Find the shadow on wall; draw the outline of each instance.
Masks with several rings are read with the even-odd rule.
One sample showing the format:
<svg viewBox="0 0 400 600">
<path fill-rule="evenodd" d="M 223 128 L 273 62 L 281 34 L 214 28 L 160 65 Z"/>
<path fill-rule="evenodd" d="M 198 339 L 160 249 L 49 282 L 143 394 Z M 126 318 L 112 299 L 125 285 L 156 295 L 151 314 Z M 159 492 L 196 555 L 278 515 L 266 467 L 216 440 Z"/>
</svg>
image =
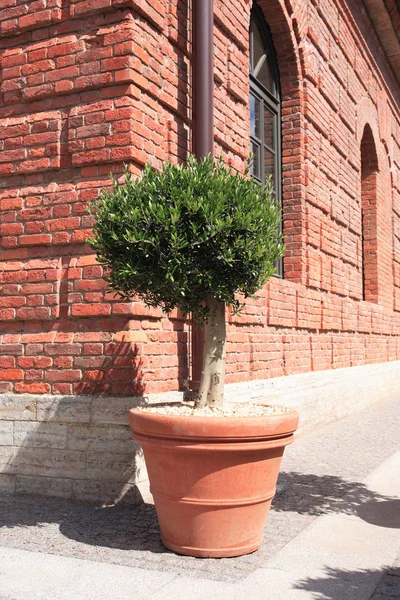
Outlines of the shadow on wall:
<svg viewBox="0 0 400 600">
<path fill-rule="evenodd" d="M 0 445 L 0 489 L 3 493 L 34 494 L 86 501 L 137 503 L 149 498 L 147 475 L 141 448 L 132 438 L 128 422 L 128 412 L 131 407 L 147 403 L 142 382 L 139 376 L 141 360 L 138 356 L 138 348 L 128 344 L 113 344 L 113 357 L 93 357 L 112 365 L 120 358 L 124 361 L 125 368 L 120 371 L 132 379 L 137 395 L 128 397 L 36 395 L 1 397 Z M 95 378 L 89 391 L 96 392 Z M 107 376 L 107 365 L 102 372 Z"/>
<path fill-rule="evenodd" d="M 171 360 L 175 366 L 172 370 L 182 389 L 187 378 L 187 336 L 182 319 L 170 319 L 171 329 L 175 331 L 176 349 L 173 355 L 153 356 L 140 355 L 138 344 L 130 342 L 117 342 L 109 332 L 95 334 L 104 336 L 103 344 L 89 344 L 77 355 L 71 343 L 47 344 L 46 353 L 57 352 L 54 359 L 69 359 L 73 368 L 83 371 L 83 381 L 74 386 L 74 392 L 85 395 L 3 395 L 0 399 L 0 493 L 33 494 L 94 502 L 136 504 L 151 499 L 146 468 L 140 445 L 133 440 L 128 423 L 128 412 L 131 407 L 148 404 L 143 372 L 149 381 L 161 379 L 163 371 L 163 361 Z M 80 319 L 74 324 L 74 333 L 90 334 L 91 321 Z M 50 372 L 55 381 L 62 381 L 68 374 L 61 362 Z M 90 346 L 102 346 L 102 354 L 91 354 Z M 176 400 L 181 394 L 177 392 L 171 394 Z M 130 330 L 119 333 L 129 334 Z"/>
<path fill-rule="evenodd" d="M 145 385 L 142 378 L 143 359 L 139 354 L 139 346 L 128 342 L 113 342 L 104 345 L 104 355 L 76 357 L 73 365 L 83 369 L 83 380 L 76 385 L 75 390 L 77 394 L 107 394 L 142 397 L 145 391 Z"/>
<path fill-rule="evenodd" d="M 1 427 L 12 429 L 8 445 L 0 446 L 0 489 L 3 493 L 34 494 L 86 501 L 97 501 L 105 503 L 137 503 L 149 498 L 147 475 L 141 448 L 132 438 L 127 421 L 128 411 L 131 407 L 147 403 L 144 397 L 115 398 L 111 397 L 44 397 L 21 398 L 29 412 L 34 411 L 35 421 L 30 414 L 28 420 L 2 421 Z"/>
</svg>

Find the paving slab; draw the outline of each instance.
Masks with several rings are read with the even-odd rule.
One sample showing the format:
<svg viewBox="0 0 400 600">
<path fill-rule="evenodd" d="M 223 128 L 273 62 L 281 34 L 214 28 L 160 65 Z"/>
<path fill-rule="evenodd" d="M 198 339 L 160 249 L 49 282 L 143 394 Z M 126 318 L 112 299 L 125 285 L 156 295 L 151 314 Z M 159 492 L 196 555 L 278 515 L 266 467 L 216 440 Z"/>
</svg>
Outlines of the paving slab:
<svg viewBox="0 0 400 600">
<path fill-rule="evenodd" d="M 397 591 L 400 549 L 400 455 L 399 450 L 400 420 L 392 417 L 398 415 L 399 399 L 382 403 L 301 437 L 285 453 L 280 480 L 281 493 L 276 496 L 265 530 L 263 545 L 257 553 L 232 559 L 199 559 L 174 555 L 161 545 L 154 507 L 149 504 L 135 507 L 117 506 L 99 506 L 48 498 L 0 496 L 0 600 L 82 600 L 101 599 L 123 600 L 128 597 L 138 600 L 159 600 L 170 597 L 176 600 L 240 600 L 244 597 L 265 600 L 369 600 L 375 592 L 374 600 L 393 600 Z M 120 586 L 121 577 L 129 582 Z"/>
<path fill-rule="evenodd" d="M 133 597 L 137 600 L 146 600 L 177 576 L 173 574 L 141 570 L 129 567 L 54 555 L 37 553 L 17 549 L 5 548 L 0 548 L 0 588 L 2 596 L 11 600 L 129 600 Z"/>
<path fill-rule="evenodd" d="M 400 552 L 400 522 L 396 528 L 390 525 L 399 521 L 397 500 L 393 500 L 388 508 L 386 502 L 376 501 L 376 506 L 385 505 L 383 523 L 390 523 L 389 527 L 365 520 L 356 513 L 351 514 L 347 512 L 322 515 L 296 536 L 268 561 L 265 568 L 257 569 L 243 581 L 225 590 L 225 599 L 244 597 L 271 600 L 303 600 L 312 598 L 324 600 L 368 600 L 375 591 L 385 572 L 393 563 Z M 391 493 L 400 499 L 400 452 L 397 452 L 371 474 L 364 482 L 365 488 L 381 497 L 385 494 Z M 196 586 L 194 578 L 187 578 L 182 581 L 174 579 L 154 596 L 152 600 L 160 600 L 164 597 L 172 597 L 176 600 L 187 598 L 204 598 L 209 596 L 200 584 Z M 398 591 L 400 578 L 388 573 L 381 586 L 383 596 L 388 593 L 386 600 L 393 599 Z M 349 499 L 343 498 L 343 507 L 354 505 L 354 494 Z"/>
<path fill-rule="evenodd" d="M 400 579 L 395 572 L 383 574 L 400 554 L 400 527 L 391 525 L 399 518 L 395 499 L 384 512 L 384 523 L 390 523 L 389 527 L 365 520 L 356 513 L 350 514 L 346 512 L 321 515 L 280 550 L 262 568 L 258 568 L 237 583 L 190 576 L 190 570 L 184 569 L 179 573 L 141 569 L 96 561 L 4 547 L 0 548 L 0 587 L 3 600 L 101 600 L 124 600 L 134 595 L 136 600 L 162 600 L 167 597 L 176 600 L 203 600 L 208 597 L 217 600 L 240 600 L 244 597 L 271 600 L 304 600 L 314 598 L 326 600 L 368 600 L 375 593 L 374 600 L 394 599 L 399 590 Z M 383 491 L 400 496 L 400 452 L 397 452 L 371 474 L 364 482 L 365 488 L 381 496 Z M 387 503 L 377 501 L 377 505 Z M 345 497 L 343 507 L 347 506 Z M 351 495 L 351 507 L 354 501 Z"/>
<path fill-rule="evenodd" d="M 371 599 L 372 600 L 400 600 L 400 569 L 395 569 L 391 568 L 384 576 L 377 587 Z"/>
</svg>

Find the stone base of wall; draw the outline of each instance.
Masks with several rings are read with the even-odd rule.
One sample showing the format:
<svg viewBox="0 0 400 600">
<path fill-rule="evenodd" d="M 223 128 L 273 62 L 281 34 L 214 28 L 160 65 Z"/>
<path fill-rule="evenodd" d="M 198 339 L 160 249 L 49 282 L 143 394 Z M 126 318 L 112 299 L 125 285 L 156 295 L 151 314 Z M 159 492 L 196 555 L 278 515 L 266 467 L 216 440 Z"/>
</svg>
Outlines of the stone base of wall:
<svg viewBox="0 0 400 600">
<path fill-rule="evenodd" d="M 182 393 L 177 392 L 140 398 L 91 397 L 68 396 L 0 395 L 0 494 L 35 494 L 106 503 L 122 502 L 132 504 L 150 500 L 146 470 L 140 446 L 132 440 L 127 421 L 128 409 L 144 402 L 172 401 L 182 399 Z M 267 380 L 260 380 L 226 385 L 226 399 L 234 401 L 259 401 L 290 406 L 300 411 L 300 432 L 334 420 L 362 409 L 375 402 L 400 395 L 400 361 L 392 362 L 301 374 Z"/>
<path fill-rule="evenodd" d="M 242 401 L 267 402 L 273 404 L 280 404 L 294 408 L 299 411 L 300 417 L 299 434 L 309 430 L 316 426 L 325 424 L 361 410 L 376 402 L 398 396 L 400 401 L 400 361 L 394 361 L 346 368 L 311 372 L 264 380 L 257 380 L 235 384 L 227 384 L 225 391 L 225 398 L 229 400 Z"/>
</svg>

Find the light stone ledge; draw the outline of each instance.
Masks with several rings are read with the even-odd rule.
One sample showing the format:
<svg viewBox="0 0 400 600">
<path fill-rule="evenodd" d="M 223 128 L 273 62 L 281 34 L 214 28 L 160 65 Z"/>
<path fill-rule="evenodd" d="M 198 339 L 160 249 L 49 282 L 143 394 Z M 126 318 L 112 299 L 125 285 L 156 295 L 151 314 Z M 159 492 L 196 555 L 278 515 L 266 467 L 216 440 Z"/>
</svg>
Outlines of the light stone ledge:
<svg viewBox="0 0 400 600">
<path fill-rule="evenodd" d="M 63 449 L 67 447 L 67 425 L 60 423 L 16 422 L 15 420 L 14 425 L 13 445 L 16 446 L 48 448 L 54 448 Z"/>
<path fill-rule="evenodd" d="M 134 484 L 103 480 L 77 480 L 65 478 L 28 476 L 28 475 L 0 475 L 0 495 L 29 495 L 59 498 L 70 500 L 108 504 L 115 504 L 132 505 L 144 502 L 153 503 L 147 480 Z"/>
<path fill-rule="evenodd" d="M 86 469 L 86 475 L 85 479 L 90 480 L 102 480 L 117 481 L 134 484 L 143 477 L 144 460 L 139 458 L 133 453 L 124 454 L 94 451 L 86 452 L 86 459 L 85 463 Z"/>
<path fill-rule="evenodd" d="M 23 495 L 29 494 L 50 497 L 54 497 L 66 499 L 71 499 L 74 480 L 63 477 L 40 477 L 28 475 L 15 475 L 15 493 Z"/>
<path fill-rule="evenodd" d="M 85 451 L 110 452 L 130 452 L 132 455 L 140 449 L 139 443 L 133 441 L 131 431 L 129 425 L 112 426 L 84 424 L 68 424 L 67 429 L 67 444 L 69 449 Z"/>
<path fill-rule="evenodd" d="M 27 421 L 36 420 L 36 405 L 37 397 L 30 395 L 8 394 L 0 394 L 0 421 L 11 421 L 16 420 L 20 421 L 23 420 Z"/>
<path fill-rule="evenodd" d="M 129 397 L 97 396 L 46 395 L 22 394 L 0 394 L 0 421 L 18 420 L 46 422 L 71 423 L 90 423 L 100 425 L 127 425 L 127 416 L 129 409 L 140 405 L 153 404 L 159 402 L 169 402 L 180 401 L 183 397 L 183 392 L 178 391 L 161 394 L 149 394 L 145 396 Z"/>
<path fill-rule="evenodd" d="M 0 472 L 6 474 L 61 477 L 63 478 L 86 479 L 86 474 L 85 453 L 72 450 L 49 448 L 25 447 L 16 447 L 6 446 L 0 448 Z"/>
<path fill-rule="evenodd" d="M 92 399 L 87 397 L 72 396 L 37 396 L 36 401 L 37 405 L 36 420 L 45 422 L 49 421 L 63 423 L 74 423 L 78 422 L 85 423 L 90 422 L 91 418 L 91 407 Z"/>
<path fill-rule="evenodd" d="M 128 412 L 131 407 L 149 403 L 179 401 L 184 397 L 182 392 L 155 394 L 144 397 L 95 397 L 0 394 L 0 494 L 35 494 L 89 501 L 135 503 L 143 499 L 150 500 L 146 468 L 140 446 L 132 438 L 128 423 Z M 300 432 L 328 423 L 365 408 L 373 403 L 398 396 L 400 392 L 400 361 L 305 373 L 266 380 L 256 380 L 226 385 L 225 396 L 228 401 L 246 401 L 285 405 L 297 409 L 300 414 Z"/>
<path fill-rule="evenodd" d="M 363 409 L 376 402 L 392 398 L 400 393 L 400 361 L 384 362 L 352 367 L 303 373 L 265 380 L 258 380 L 225 385 L 225 396 L 228 400 L 239 401 L 266 402 L 272 404 L 280 404 L 294 408 L 299 411 L 300 419 L 299 431 L 305 431 L 315 426 L 330 422 Z"/>
<path fill-rule="evenodd" d="M 11 421 L 0 421 L 0 446 L 6 446 L 13 445 L 13 422 Z"/>
<path fill-rule="evenodd" d="M 17 454 L 19 449 L 11 446 L 0 446 L 0 473 L 4 474 L 9 473 L 13 473 L 12 466 L 13 460 Z"/>
<path fill-rule="evenodd" d="M 71 499 L 88 502 L 99 502 L 99 500 L 104 504 L 113 504 L 132 505 L 150 501 L 149 500 L 150 493 L 147 486 L 142 484 L 125 484 L 114 481 L 87 481 L 73 481 Z"/>
</svg>

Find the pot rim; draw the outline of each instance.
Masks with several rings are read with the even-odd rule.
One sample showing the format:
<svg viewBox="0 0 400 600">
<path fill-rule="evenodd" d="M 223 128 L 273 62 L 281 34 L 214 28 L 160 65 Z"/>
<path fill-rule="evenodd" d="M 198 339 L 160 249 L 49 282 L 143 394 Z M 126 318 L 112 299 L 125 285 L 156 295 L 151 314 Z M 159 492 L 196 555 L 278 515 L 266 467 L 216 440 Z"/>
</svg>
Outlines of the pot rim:
<svg viewBox="0 0 400 600">
<path fill-rule="evenodd" d="M 186 440 L 224 439 L 233 441 L 256 440 L 287 437 L 292 435 L 297 430 L 299 419 L 298 412 L 293 409 L 279 414 L 252 416 L 230 416 L 218 417 L 187 415 L 164 414 L 144 411 L 134 408 L 129 411 L 129 421 L 134 437 L 150 436 L 158 438 L 162 437 Z"/>
</svg>

